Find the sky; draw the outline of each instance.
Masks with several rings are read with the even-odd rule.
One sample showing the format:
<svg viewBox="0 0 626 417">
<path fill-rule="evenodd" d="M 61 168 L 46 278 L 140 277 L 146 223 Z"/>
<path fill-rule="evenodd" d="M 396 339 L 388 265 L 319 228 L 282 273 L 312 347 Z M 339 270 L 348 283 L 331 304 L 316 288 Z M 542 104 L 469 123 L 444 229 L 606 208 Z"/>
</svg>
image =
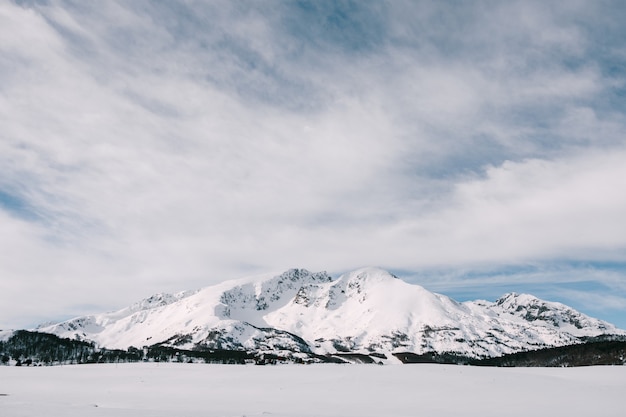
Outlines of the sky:
<svg viewBox="0 0 626 417">
<path fill-rule="evenodd" d="M 119 309 L 155 293 L 193 289 L 240 277 L 298 267 L 338 275 L 367 265 L 385 268 L 405 280 L 460 300 L 495 299 L 509 291 L 528 293 L 565 304 L 626 329 L 626 19 L 626 3 L 619 1 L 250 1 L 147 1 L 9 0 L 0 5 L 0 329 L 31 328 L 40 323 Z"/>
</svg>

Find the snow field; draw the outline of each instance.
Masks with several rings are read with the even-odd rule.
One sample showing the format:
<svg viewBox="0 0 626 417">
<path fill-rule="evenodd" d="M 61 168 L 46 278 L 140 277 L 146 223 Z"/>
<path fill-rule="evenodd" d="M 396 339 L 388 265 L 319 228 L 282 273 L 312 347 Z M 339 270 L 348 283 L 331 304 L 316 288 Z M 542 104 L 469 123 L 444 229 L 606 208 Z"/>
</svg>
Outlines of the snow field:
<svg viewBox="0 0 626 417">
<path fill-rule="evenodd" d="M 7 417 L 131 416 L 135 417 L 188 416 L 277 416 L 359 416 L 531 416 L 622 416 L 626 407 L 626 367 L 544 368 L 489 368 L 424 364 L 396 366 L 354 365 L 296 365 L 260 366 L 141 363 L 47 367 L 0 367 L 0 416 Z"/>
</svg>

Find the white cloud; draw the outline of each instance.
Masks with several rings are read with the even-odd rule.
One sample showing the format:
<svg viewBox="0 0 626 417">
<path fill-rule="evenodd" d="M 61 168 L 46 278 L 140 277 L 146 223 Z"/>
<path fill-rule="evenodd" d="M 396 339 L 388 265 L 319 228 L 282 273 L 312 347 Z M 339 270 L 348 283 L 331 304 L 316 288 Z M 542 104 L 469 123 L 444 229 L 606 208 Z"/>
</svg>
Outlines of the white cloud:
<svg viewBox="0 0 626 417">
<path fill-rule="evenodd" d="M 402 233 L 411 227 L 423 247 L 421 252 L 426 262 L 514 262 L 532 259 L 577 257 L 597 259 L 621 258 L 626 247 L 626 224 L 622 221 L 626 206 L 626 198 L 616 190 L 624 189 L 626 174 L 626 153 L 623 148 L 602 152 L 589 152 L 555 161 L 533 159 L 520 162 L 506 162 L 499 166 L 488 168 L 484 178 L 465 181 L 457 184 L 450 199 L 435 212 L 401 226 L 398 233 Z"/>
<path fill-rule="evenodd" d="M 619 109 L 604 110 L 597 103 L 621 81 L 605 75 L 595 61 L 584 61 L 594 42 L 573 18 L 582 12 L 575 8 L 562 13 L 520 3 L 487 11 L 477 6 L 458 11 L 407 3 L 372 12 L 366 8 L 352 18 L 360 30 L 328 33 L 312 28 L 322 39 L 309 39 L 298 31 L 287 6 L 243 8 L 231 2 L 192 5 L 108 2 L 96 8 L 54 1 L 31 8 L 4 3 L 0 12 L 0 190 L 25 204 L 20 208 L 0 207 L 3 236 L 0 242 L 12 255 L 12 262 L 0 263 L 0 275 L 10 277 L 12 292 L 2 295 L 0 317 L 13 317 L 11 300 L 27 293 L 37 298 L 36 311 L 75 311 L 76 298 L 87 304 L 121 306 L 153 292 L 193 288 L 246 273 L 298 266 L 339 271 L 370 264 L 409 269 L 442 265 L 459 266 L 556 258 L 623 259 L 626 235 L 621 217 L 626 203 L 618 191 L 624 187 L 624 117 Z M 363 45 L 353 45 L 365 28 L 378 28 Z M 44 295 L 39 291 L 44 282 L 55 283 Z M 326 19 L 313 19 L 310 25 L 328 24 Z M 462 16 L 459 32 L 449 29 Z M 583 61 L 580 65 L 568 65 L 565 58 Z"/>
</svg>

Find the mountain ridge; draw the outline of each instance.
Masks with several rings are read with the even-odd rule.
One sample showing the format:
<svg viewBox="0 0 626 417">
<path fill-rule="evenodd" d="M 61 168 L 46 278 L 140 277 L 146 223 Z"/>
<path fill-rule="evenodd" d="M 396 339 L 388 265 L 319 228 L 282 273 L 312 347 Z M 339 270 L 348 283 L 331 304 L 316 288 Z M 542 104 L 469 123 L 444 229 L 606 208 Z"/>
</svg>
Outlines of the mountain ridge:
<svg viewBox="0 0 626 417">
<path fill-rule="evenodd" d="M 428 353 L 448 353 L 473 358 L 488 358 L 525 351 L 581 343 L 587 338 L 604 335 L 626 335 L 624 331 L 608 323 L 587 316 L 563 304 L 545 301 L 527 294 L 507 293 L 494 302 L 480 301 L 458 302 L 444 295 L 433 293 L 418 285 L 409 284 L 381 268 L 360 268 L 334 279 L 324 272 L 313 273 L 303 269 L 292 269 L 278 275 L 271 274 L 228 281 L 198 290 L 169 294 L 156 294 L 119 311 L 76 318 L 36 329 L 62 337 L 91 341 L 102 347 L 125 349 L 131 346 L 139 348 L 156 344 L 190 350 L 216 349 L 239 350 L 297 358 L 340 353 L 372 354 L 389 358 L 397 352 Z"/>
</svg>

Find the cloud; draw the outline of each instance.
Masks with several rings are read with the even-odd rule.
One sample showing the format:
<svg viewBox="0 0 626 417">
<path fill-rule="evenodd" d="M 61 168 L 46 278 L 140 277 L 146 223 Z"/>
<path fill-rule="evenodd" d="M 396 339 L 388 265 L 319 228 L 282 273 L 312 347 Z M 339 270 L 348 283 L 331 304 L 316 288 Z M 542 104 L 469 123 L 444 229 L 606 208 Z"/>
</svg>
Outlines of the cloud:
<svg viewBox="0 0 626 417">
<path fill-rule="evenodd" d="M 623 260 L 626 234 L 620 217 L 626 203 L 617 190 L 624 188 L 624 108 L 614 103 L 624 81 L 622 73 L 607 69 L 624 64 L 623 46 L 615 40 L 623 30 L 594 5 L 583 3 L 558 7 L 530 2 L 450 6 L 425 2 L 304 2 L 261 4 L 242 2 L 107 2 L 97 7 L 65 1 L 5 3 L 0 9 L 0 209 L 3 232 L 0 242 L 13 256 L 12 262 L 0 264 L 0 274 L 11 280 L 11 291 L 0 301 L 2 317 L 13 317 L 11 300 L 28 293 L 38 301 L 31 315 L 43 310 L 72 314 L 83 305 L 120 307 L 153 292 L 193 288 L 246 274 L 295 266 L 340 271 L 373 264 L 411 271 L 446 266 L 462 268 L 559 260 Z M 613 37 L 597 29 L 600 22 Z M 39 288 L 51 282 L 45 295 Z"/>
<path fill-rule="evenodd" d="M 587 153 L 553 161 L 533 159 L 521 162 L 506 162 L 499 166 L 487 168 L 485 178 L 458 183 L 455 188 L 450 206 L 429 217 L 427 224 L 433 224 L 426 231 L 431 239 L 438 240 L 436 236 L 452 237 L 449 247 L 457 249 L 466 259 L 484 260 L 554 257 L 581 256 L 600 257 L 623 256 L 625 226 L 621 220 L 626 204 L 626 198 L 614 191 L 623 188 L 626 175 L 623 164 L 626 154 L 623 149 L 613 149 L 608 152 Z"/>
</svg>

